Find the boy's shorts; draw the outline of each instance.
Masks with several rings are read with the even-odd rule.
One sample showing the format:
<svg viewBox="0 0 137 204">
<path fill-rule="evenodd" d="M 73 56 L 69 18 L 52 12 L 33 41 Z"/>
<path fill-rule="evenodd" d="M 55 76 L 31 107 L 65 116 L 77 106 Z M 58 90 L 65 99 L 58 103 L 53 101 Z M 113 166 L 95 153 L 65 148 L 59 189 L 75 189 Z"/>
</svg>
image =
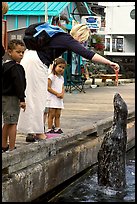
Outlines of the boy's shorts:
<svg viewBox="0 0 137 204">
<path fill-rule="evenodd" d="M 3 120 L 4 124 L 17 124 L 19 116 L 20 110 L 19 104 L 19 100 L 18 97 L 14 96 L 2 96 L 2 108 Z"/>
<path fill-rule="evenodd" d="M 49 108 L 47 107 L 45 107 L 44 112 L 44 113 L 48 113 L 49 112 Z"/>
</svg>

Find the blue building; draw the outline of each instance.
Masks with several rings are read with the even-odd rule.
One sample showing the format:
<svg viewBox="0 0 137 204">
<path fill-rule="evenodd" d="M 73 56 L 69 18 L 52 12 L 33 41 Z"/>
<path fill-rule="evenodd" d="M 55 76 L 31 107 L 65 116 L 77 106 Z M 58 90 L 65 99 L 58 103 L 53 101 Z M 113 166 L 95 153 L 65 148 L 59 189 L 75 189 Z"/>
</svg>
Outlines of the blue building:
<svg viewBox="0 0 137 204">
<path fill-rule="evenodd" d="M 28 26 L 33 23 L 45 21 L 45 17 L 48 16 L 48 20 L 50 24 L 51 23 L 54 17 L 63 15 L 67 16 L 67 17 L 70 21 L 71 22 L 67 27 L 67 29 L 71 29 L 70 25 L 72 22 L 72 20 L 81 21 L 81 17 L 84 15 L 90 14 L 90 12 L 88 9 L 87 3 L 85 2 L 7 2 L 9 7 L 9 8 L 8 12 L 4 15 L 4 20 L 7 20 L 8 24 L 8 31 L 15 30 L 27 27 Z"/>
</svg>

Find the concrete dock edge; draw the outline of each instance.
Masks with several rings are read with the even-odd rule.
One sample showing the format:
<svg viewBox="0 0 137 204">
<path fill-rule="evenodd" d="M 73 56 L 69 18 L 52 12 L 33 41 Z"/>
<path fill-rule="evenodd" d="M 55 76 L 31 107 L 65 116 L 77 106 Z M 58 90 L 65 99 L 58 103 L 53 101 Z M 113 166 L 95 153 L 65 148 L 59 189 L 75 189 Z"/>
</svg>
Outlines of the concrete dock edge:
<svg viewBox="0 0 137 204">
<path fill-rule="evenodd" d="M 89 125 L 82 127 L 78 130 L 75 130 L 68 134 L 62 136 L 47 140 L 36 143 L 31 143 L 24 148 L 23 147 L 15 151 L 16 152 L 4 153 L 2 156 L 2 202 L 29 202 L 37 198 L 65 181 L 75 175 L 97 162 L 97 154 L 103 139 L 105 132 L 111 127 L 113 118 L 111 117 L 99 121 L 95 124 Z M 128 118 L 127 133 L 128 135 L 127 150 L 131 149 L 135 144 L 135 112 L 131 110 L 128 114 Z"/>
</svg>

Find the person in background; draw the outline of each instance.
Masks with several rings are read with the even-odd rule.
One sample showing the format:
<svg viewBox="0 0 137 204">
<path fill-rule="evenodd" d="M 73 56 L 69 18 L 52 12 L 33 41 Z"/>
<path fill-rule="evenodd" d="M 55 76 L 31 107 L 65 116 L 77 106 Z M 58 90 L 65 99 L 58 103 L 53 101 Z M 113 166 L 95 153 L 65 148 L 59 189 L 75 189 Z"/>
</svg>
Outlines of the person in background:
<svg viewBox="0 0 137 204">
<path fill-rule="evenodd" d="M 26 82 L 25 73 L 24 69 L 22 65 L 20 65 L 20 62 L 23 57 L 25 46 L 23 42 L 19 40 L 11 40 L 8 45 L 8 54 L 10 58 L 7 62 L 3 63 L 2 68 L 2 111 L 3 119 L 2 138 L 2 152 L 9 150 L 11 151 L 15 149 L 16 136 L 18 119 L 20 111 L 20 108 L 22 108 L 24 112 L 26 108 L 25 98 L 25 94 Z M 8 138 L 9 140 L 9 145 L 8 142 Z"/>
<path fill-rule="evenodd" d="M 64 80 L 63 73 L 64 75 L 64 70 L 67 64 L 65 60 L 62 58 L 58 58 L 54 60 L 52 72 L 51 73 L 48 77 L 48 98 L 49 104 L 48 121 L 48 129 L 46 133 L 56 133 L 60 134 L 63 133 L 63 132 L 60 127 L 60 123 L 61 109 L 65 108 L 64 107 L 63 99 L 64 95 Z M 52 130 L 53 124 L 53 120 L 55 124 L 55 128 L 53 129 Z"/>
<path fill-rule="evenodd" d="M 81 44 L 87 41 L 90 35 L 90 30 L 87 25 L 83 24 L 78 24 L 71 28 L 70 33 L 58 33 L 54 35 L 51 39 L 48 44 L 48 48 L 43 46 L 42 50 L 36 50 L 26 49 L 21 63 L 25 69 L 28 85 L 26 89 L 26 97 L 27 109 L 25 112 L 21 111 L 19 118 L 18 126 L 19 130 L 23 133 L 39 133 L 40 138 L 46 139 L 46 135 L 44 133 L 44 124 L 43 117 L 45 106 L 47 99 L 47 92 L 48 72 L 48 68 L 51 63 L 57 58 L 62 55 L 65 51 L 69 50 L 73 52 L 78 54 L 86 59 L 96 62 L 108 65 L 115 70 L 119 70 L 119 65 L 90 50 L 87 49 Z M 32 135 L 35 136 L 35 134 Z"/>
</svg>

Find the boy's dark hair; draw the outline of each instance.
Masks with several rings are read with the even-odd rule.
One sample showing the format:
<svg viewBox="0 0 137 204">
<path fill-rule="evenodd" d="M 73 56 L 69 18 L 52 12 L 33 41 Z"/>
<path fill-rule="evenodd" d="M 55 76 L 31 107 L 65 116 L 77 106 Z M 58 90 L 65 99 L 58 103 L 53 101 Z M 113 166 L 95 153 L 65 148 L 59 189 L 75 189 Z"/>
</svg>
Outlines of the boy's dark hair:
<svg viewBox="0 0 137 204">
<path fill-rule="evenodd" d="M 18 45 L 23 46 L 25 47 L 25 43 L 24 45 L 23 41 L 16 39 L 11 40 L 8 44 L 8 49 L 12 50 L 16 48 L 15 47 Z"/>
<path fill-rule="evenodd" d="M 56 58 L 53 62 L 53 70 L 52 68 L 53 74 L 55 74 L 55 69 L 58 64 L 66 64 L 67 66 L 67 63 L 64 58 L 58 57 L 60 58 Z"/>
</svg>

